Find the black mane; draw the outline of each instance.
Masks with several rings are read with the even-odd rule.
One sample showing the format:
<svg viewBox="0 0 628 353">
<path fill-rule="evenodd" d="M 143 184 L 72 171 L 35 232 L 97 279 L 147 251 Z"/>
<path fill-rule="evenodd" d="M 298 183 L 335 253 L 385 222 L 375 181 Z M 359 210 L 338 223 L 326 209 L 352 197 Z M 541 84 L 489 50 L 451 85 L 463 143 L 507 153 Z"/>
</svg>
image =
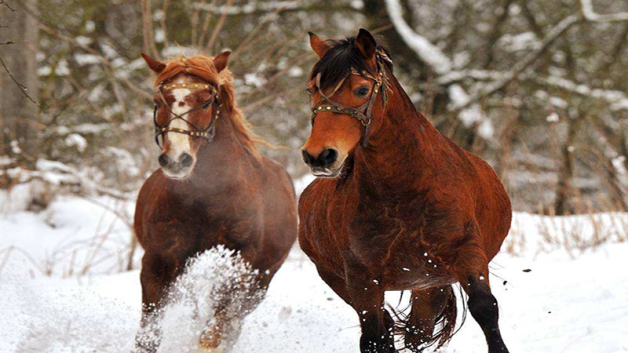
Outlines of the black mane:
<svg viewBox="0 0 628 353">
<path fill-rule="evenodd" d="M 355 37 L 338 40 L 330 40 L 326 41 L 331 47 L 319 61 L 314 66 L 310 76 L 310 80 L 314 79 L 320 72 L 321 75 L 320 88 L 323 89 L 334 86 L 342 79 L 350 73 L 352 67 L 359 72 L 366 71 L 373 75 L 376 75 L 366 64 L 362 55 L 359 50 L 355 45 Z M 381 51 L 390 57 L 389 51 L 384 47 L 378 44 L 377 51 Z M 392 72 L 392 64 L 384 59 L 379 62 L 382 63 Z"/>
</svg>

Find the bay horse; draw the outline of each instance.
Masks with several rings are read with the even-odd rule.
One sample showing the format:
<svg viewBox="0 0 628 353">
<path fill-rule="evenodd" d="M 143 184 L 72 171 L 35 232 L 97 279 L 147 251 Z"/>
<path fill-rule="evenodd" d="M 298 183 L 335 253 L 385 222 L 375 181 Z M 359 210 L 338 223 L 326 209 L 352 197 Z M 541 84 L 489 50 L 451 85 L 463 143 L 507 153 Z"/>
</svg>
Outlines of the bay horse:
<svg viewBox="0 0 628 353">
<path fill-rule="evenodd" d="M 141 278 L 143 311 L 140 333 L 152 315 L 164 305 L 164 298 L 169 288 L 184 269 L 187 260 L 207 250 L 220 245 L 237 253 L 256 271 L 256 290 L 263 293 L 286 258 L 296 239 L 297 231 L 296 196 L 290 176 L 280 164 L 260 155 L 257 145 L 264 142 L 255 135 L 236 104 L 232 74 L 227 68 L 229 52 L 224 52 L 214 58 L 206 55 L 179 58 L 165 63 L 142 54 L 149 68 L 157 74 L 154 113 L 155 137 L 162 152 L 158 158 L 160 168 L 153 172 L 143 185 L 139 193 L 134 218 L 135 233 L 145 251 L 142 261 Z M 224 339 L 240 328 L 235 326 L 257 303 L 248 303 L 249 309 L 242 308 L 240 317 L 229 316 L 229 294 L 216 308 L 213 327 L 206 327 L 199 339 L 200 347 L 209 352 L 228 352 L 235 339 Z M 136 349 L 142 352 L 154 352 L 158 348 L 159 338 L 148 342 L 137 340 Z"/>
<path fill-rule="evenodd" d="M 314 263 L 321 278 L 347 303 L 357 311 L 362 332 L 360 343 L 361 352 L 395 352 L 395 332 L 402 336 L 405 348 L 417 353 L 437 343 L 439 347 L 451 339 L 456 325 L 456 299 L 452 284 L 459 282 L 468 296 L 468 309 L 485 334 L 490 353 L 508 352 L 499 331 L 497 302 L 490 289 L 488 263 L 497 253 L 510 228 L 512 211 L 509 198 L 496 174 L 486 162 L 461 148 L 440 133 L 414 106 L 393 74 L 393 63 L 387 50 L 380 46 L 368 31 L 361 29 L 355 38 L 325 41 L 310 32 L 310 44 L 320 59 L 312 69 L 308 89 L 313 99 L 312 131 L 302 149 L 303 159 L 317 178 L 304 190 L 299 201 L 299 244 Z M 384 292 L 411 290 L 410 314 L 398 313 L 396 322 L 384 305 Z"/>
</svg>

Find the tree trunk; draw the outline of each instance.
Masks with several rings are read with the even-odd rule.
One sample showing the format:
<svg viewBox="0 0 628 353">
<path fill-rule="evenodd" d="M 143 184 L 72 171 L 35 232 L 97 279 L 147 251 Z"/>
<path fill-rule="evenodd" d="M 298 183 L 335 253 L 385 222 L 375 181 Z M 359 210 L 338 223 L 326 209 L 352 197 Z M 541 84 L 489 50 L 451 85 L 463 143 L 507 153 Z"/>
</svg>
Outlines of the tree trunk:
<svg viewBox="0 0 628 353">
<path fill-rule="evenodd" d="M 561 150 L 561 166 L 558 175 L 558 179 L 556 187 L 556 194 L 554 206 L 556 215 L 563 215 L 567 213 L 572 213 L 573 209 L 569 201 L 573 193 L 572 181 L 574 173 L 574 161 L 573 156 L 575 139 L 580 121 L 580 114 L 576 117 L 572 117 L 567 113 L 568 118 L 566 119 L 568 126 L 566 139 L 563 144 Z"/>
<path fill-rule="evenodd" d="M 18 6 L 13 2 L 6 1 L 6 5 L 0 3 L 0 44 L 0 55 L 7 68 L 0 67 L 0 147 L 3 155 L 12 155 L 21 154 L 20 149 L 27 156 L 34 156 L 37 148 L 35 132 L 37 125 L 39 107 L 28 98 L 25 93 L 35 101 L 38 101 L 37 53 L 38 43 L 37 21 L 25 11 L 25 7 L 29 9 L 36 10 L 36 0 L 20 0 L 24 1 Z M 14 148 L 10 147 L 13 142 Z"/>
</svg>

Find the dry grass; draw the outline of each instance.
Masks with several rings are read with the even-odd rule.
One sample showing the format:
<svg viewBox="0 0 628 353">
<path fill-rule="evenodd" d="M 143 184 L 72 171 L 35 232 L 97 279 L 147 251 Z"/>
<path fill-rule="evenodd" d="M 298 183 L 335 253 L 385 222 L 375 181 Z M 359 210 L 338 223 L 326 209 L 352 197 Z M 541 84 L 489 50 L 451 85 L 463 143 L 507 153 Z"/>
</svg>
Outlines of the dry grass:
<svg viewBox="0 0 628 353">
<path fill-rule="evenodd" d="M 25 261 L 30 267 L 29 273 L 32 278 L 38 275 L 66 278 L 73 276 L 83 276 L 96 273 L 116 273 L 133 269 L 136 265 L 133 260 L 136 246 L 132 229 L 132 216 L 127 213 L 123 201 L 118 201 L 112 206 L 108 206 L 90 198 L 89 201 L 101 207 L 103 211 L 92 237 L 81 239 L 75 238 L 60 242 L 52 251 L 41 256 L 35 256 L 31 250 L 16 246 L 11 246 L 0 250 L 0 277 L 10 261 Z M 119 221 L 126 226 L 124 230 L 114 228 Z M 130 233 L 130 238 L 115 233 Z"/>
<path fill-rule="evenodd" d="M 578 214 L 557 216 L 553 210 L 539 207 L 539 214 L 529 214 L 517 213 L 514 218 L 511 231 L 502 248 L 505 252 L 515 255 L 532 252 L 536 254 L 564 249 L 572 258 L 587 250 L 592 249 L 606 243 L 620 243 L 628 241 L 628 213 L 619 211 L 615 209 L 609 209 L 605 212 L 596 212 L 590 202 L 579 205 Z"/>
</svg>

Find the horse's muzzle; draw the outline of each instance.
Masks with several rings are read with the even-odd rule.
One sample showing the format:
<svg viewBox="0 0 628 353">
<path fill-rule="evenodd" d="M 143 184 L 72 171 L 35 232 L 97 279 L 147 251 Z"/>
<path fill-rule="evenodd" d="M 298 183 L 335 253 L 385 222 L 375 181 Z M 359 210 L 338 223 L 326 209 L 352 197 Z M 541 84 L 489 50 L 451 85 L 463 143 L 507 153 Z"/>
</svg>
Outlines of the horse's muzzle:
<svg viewBox="0 0 628 353">
<path fill-rule="evenodd" d="M 164 173 L 168 178 L 175 179 L 183 179 L 188 177 L 192 170 L 195 163 L 195 159 L 190 154 L 186 153 L 182 153 L 176 160 L 176 161 L 167 154 L 165 152 L 159 156 L 158 161 Z"/>
</svg>

